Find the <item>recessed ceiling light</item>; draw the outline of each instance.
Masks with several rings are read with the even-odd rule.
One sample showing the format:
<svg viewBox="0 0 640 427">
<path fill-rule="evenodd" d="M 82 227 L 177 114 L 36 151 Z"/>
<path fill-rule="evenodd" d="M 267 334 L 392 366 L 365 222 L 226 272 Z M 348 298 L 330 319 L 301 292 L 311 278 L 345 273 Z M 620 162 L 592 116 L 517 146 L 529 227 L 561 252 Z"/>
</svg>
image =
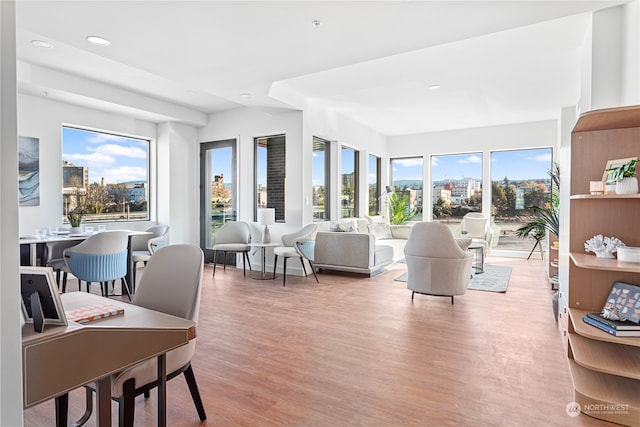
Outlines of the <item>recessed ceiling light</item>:
<svg viewBox="0 0 640 427">
<path fill-rule="evenodd" d="M 108 46 L 112 43 L 110 41 L 99 36 L 89 36 L 86 38 L 88 42 L 98 46 Z"/>
<path fill-rule="evenodd" d="M 429 90 L 439 90 L 441 87 L 441 85 L 437 84 L 433 84 L 428 87 Z"/>
<path fill-rule="evenodd" d="M 42 48 L 46 48 L 48 49 L 53 47 L 54 46 L 50 43 L 42 40 L 32 40 L 31 42 L 34 46 Z"/>
<path fill-rule="evenodd" d="M 240 96 L 240 98 L 245 99 L 252 99 L 253 97 L 254 96 L 250 93 L 241 93 Z"/>
</svg>

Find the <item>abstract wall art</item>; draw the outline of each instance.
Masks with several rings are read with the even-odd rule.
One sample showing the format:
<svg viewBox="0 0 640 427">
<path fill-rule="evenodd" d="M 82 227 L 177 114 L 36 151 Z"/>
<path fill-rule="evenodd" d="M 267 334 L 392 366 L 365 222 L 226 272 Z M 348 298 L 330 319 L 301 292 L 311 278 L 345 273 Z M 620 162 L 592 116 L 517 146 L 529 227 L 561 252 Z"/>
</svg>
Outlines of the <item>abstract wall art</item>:
<svg viewBox="0 0 640 427">
<path fill-rule="evenodd" d="M 19 206 L 40 206 L 39 173 L 39 138 L 25 137 L 19 136 L 18 154 L 19 160 L 18 164 L 19 176 Z"/>
</svg>

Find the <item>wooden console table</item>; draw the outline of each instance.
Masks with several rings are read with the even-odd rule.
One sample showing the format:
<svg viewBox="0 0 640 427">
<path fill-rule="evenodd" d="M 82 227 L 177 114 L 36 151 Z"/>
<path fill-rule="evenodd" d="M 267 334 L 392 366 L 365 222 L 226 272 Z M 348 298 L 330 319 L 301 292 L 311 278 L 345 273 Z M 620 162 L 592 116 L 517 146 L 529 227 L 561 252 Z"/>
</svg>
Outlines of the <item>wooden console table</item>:
<svg viewBox="0 0 640 427">
<path fill-rule="evenodd" d="M 23 404 L 26 408 L 63 395 L 86 384 L 97 382 L 96 420 L 98 426 L 111 426 L 111 375 L 153 357 L 158 357 L 158 411 L 158 425 L 166 425 L 166 386 L 165 353 L 186 344 L 195 337 L 195 322 L 133 305 L 83 292 L 70 292 L 62 295 L 63 306 L 68 310 L 103 302 L 124 307 L 124 314 L 83 324 L 69 322 L 69 326 L 46 325 L 43 333 L 34 333 L 32 324 L 25 324 L 22 329 L 23 387 Z"/>
</svg>

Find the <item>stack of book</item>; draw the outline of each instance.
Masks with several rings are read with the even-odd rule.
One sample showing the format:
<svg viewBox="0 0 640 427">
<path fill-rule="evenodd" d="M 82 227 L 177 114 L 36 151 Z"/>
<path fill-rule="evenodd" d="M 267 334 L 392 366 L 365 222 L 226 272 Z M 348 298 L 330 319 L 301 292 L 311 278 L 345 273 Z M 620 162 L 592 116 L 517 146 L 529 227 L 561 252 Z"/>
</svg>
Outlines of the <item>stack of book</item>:
<svg viewBox="0 0 640 427">
<path fill-rule="evenodd" d="M 640 337 L 640 325 L 629 321 L 615 321 L 606 319 L 599 313 L 587 313 L 583 318 L 584 322 L 589 324 L 612 335 L 622 337 Z"/>
<path fill-rule="evenodd" d="M 614 282 L 612 289 L 606 301 L 601 313 L 587 313 L 583 318 L 584 322 L 612 335 L 620 337 L 640 337 L 640 287 L 622 282 Z M 623 319 L 621 321 L 617 320 L 610 320 L 611 317 Z"/>
</svg>

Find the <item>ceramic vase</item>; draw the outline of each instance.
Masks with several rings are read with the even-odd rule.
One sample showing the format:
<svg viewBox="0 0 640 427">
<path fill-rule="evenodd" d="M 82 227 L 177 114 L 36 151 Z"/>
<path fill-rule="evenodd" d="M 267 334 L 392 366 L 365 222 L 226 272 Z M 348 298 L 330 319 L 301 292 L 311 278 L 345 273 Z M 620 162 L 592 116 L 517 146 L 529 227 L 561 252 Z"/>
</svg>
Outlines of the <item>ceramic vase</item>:
<svg viewBox="0 0 640 427">
<path fill-rule="evenodd" d="M 81 227 L 70 227 L 70 234 L 81 234 L 82 232 Z"/>
<path fill-rule="evenodd" d="M 616 183 L 616 191 L 615 189 L 616 194 L 634 194 L 638 193 L 638 181 L 636 177 L 626 177 Z"/>
</svg>

